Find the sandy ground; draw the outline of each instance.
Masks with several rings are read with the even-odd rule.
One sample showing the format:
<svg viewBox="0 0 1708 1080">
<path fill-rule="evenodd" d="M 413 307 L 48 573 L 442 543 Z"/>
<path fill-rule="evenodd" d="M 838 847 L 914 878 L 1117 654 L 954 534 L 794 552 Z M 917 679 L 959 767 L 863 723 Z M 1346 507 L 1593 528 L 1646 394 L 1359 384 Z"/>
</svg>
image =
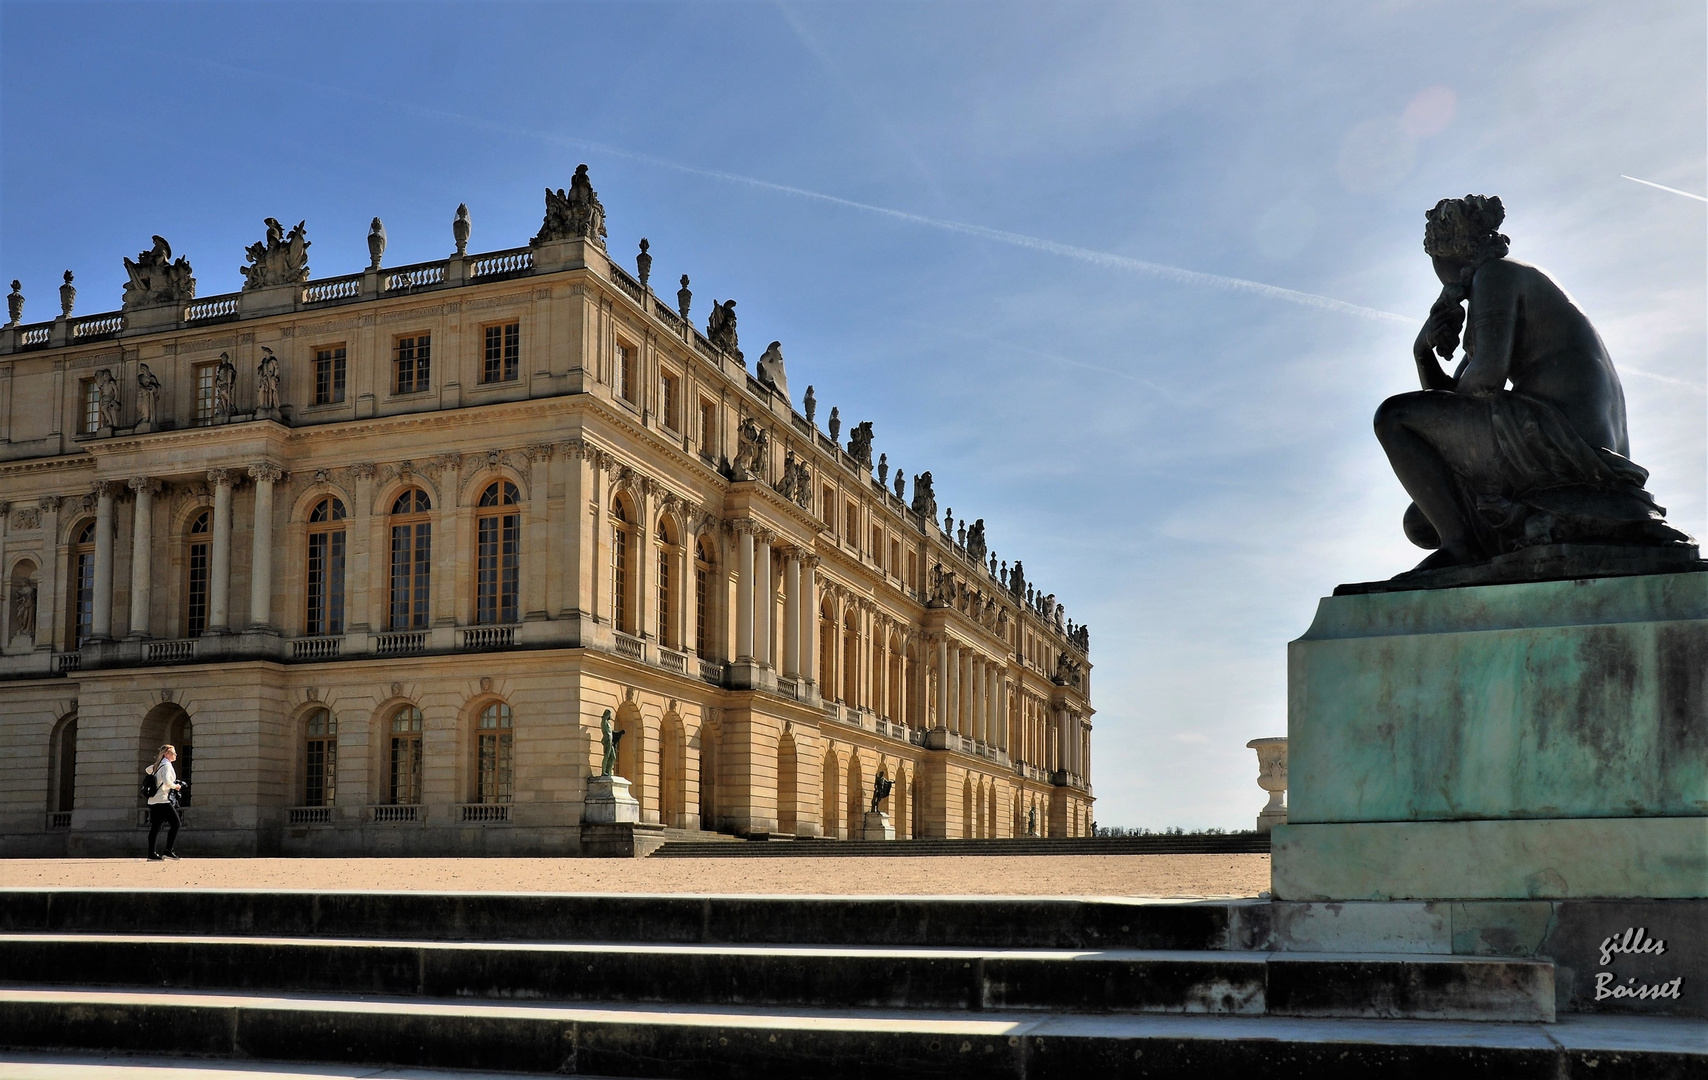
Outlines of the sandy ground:
<svg viewBox="0 0 1708 1080">
<path fill-rule="evenodd" d="M 0 888 L 60 887 L 360 890 L 413 890 L 638 893 L 877 895 L 997 895 L 1203 897 L 1255 896 L 1269 888 L 1270 857 L 1262 854 L 1196 855 L 704 858 L 632 861 L 534 858 L 198 859 L 155 863 L 140 859 L 0 860 Z"/>
</svg>

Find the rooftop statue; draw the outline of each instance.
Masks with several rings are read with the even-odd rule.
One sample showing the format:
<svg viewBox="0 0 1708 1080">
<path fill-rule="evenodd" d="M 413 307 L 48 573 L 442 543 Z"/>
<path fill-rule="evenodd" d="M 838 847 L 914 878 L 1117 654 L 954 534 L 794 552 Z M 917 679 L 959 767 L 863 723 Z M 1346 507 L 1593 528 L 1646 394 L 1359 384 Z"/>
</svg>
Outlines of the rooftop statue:
<svg viewBox="0 0 1708 1080">
<path fill-rule="evenodd" d="M 761 384 L 766 386 L 782 396 L 788 402 L 789 396 L 784 360 L 780 347 L 780 341 L 772 341 L 758 362 L 758 378 Z"/>
<path fill-rule="evenodd" d="M 1623 391 L 1607 349 L 1581 308 L 1540 268 L 1507 257 L 1510 239 L 1498 232 L 1505 213 L 1498 197 L 1444 199 L 1428 212 L 1423 246 L 1444 286 L 1412 348 L 1422 389 L 1383 401 L 1375 416 L 1375 431 L 1400 481 L 1414 500 L 1403 521 L 1407 537 L 1433 552 L 1413 572 L 1466 568 L 1541 545 L 1596 545 L 1596 552 L 1578 552 L 1592 562 L 1614 545 L 1631 555 L 1695 561 L 1690 538 L 1666 525 L 1663 510 L 1644 488 L 1648 473 L 1630 460 Z M 1462 342 L 1465 355 L 1451 377 L 1434 356 L 1449 360 Z"/>
<path fill-rule="evenodd" d="M 245 278 L 244 290 L 301 283 L 309 279 L 309 270 L 306 251 L 311 244 L 306 238 L 305 220 L 287 232 L 276 218 L 269 217 L 265 219 L 266 237 L 246 248 L 247 265 L 240 268 Z"/>
<path fill-rule="evenodd" d="M 733 355 L 739 360 L 744 360 L 743 355 L 738 346 L 735 309 L 736 303 L 733 299 L 720 303 L 715 300 L 708 320 L 706 336 L 713 346 Z"/>
<path fill-rule="evenodd" d="M 983 561 L 987 551 L 987 543 L 983 519 L 977 519 L 967 533 L 966 549 L 970 557 L 977 561 Z"/>
<path fill-rule="evenodd" d="M 873 464 L 872 456 L 873 426 L 872 421 L 864 421 L 851 428 L 848 452 L 863 469 L 870 471 Z"/>
<path fill-rule="evenodd" d="M 931 471 L 920 474 L 913 477 L 914 493 L 911 505 L 913 512 L 922 516 L 931 521 L 935 521 L 936 511 L 936 502 Z"/>
<path fill-rule="evenodd" d="M 173 260 L 169 244 L 162 236 L 154 235 L 151 249 L 140 253 L 137 260 L 125 259 L 124 264 L 129 277 L 123 296 L 123 308 L 128 308 L 186 302 L 195 297 L 195 280 L 192 269 L 183 256 Z"/>
<path fill-rule="evenodd" d="M 540 232 L 531 240 L 533 244 L 559 240 L 586 239 L 603 249 L 606 235 L 605 210 L 591 184 L 586 164 L 577 167 L 568 191 L 545 189 L 546 211 Z"/>
</svg>

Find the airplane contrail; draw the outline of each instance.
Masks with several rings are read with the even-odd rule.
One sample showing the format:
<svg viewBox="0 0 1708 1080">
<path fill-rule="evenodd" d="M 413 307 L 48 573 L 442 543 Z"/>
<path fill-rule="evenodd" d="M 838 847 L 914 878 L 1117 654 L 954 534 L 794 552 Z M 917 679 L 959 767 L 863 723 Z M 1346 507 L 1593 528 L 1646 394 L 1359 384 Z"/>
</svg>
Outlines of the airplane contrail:
<svg viewBox="0 0 1708 1080">
<path fill-rule="evenodd" d="M 1620 173 L 1622 178 L 1648 186 L 1703 202 L 1708 202 L 1708 197 L 1677 189 Z"/>
<path fill-rule="evenodd" d="M 1201 272 L 965 222 L 937 218 L 735 173 L 690 165 L 644 153 L 488 120 L 484 118 L 374 95 L 366 92 L 273 73 L 264 73 L 226 62 L 169 54 L 157 54 L 206 67 L 293 83 L 340 96 L 364 100 L 484 130 L 589 150 L 662 168 L 817 201 L 924 226 L 1052 254 L 1111 269 L 1141 273 L 1185 284 L 1245 293 L 1382 322 L 1417 325 L 1416 318 L 1350 303 L 1331 297 L 1237 277 Z"/>
</svg>

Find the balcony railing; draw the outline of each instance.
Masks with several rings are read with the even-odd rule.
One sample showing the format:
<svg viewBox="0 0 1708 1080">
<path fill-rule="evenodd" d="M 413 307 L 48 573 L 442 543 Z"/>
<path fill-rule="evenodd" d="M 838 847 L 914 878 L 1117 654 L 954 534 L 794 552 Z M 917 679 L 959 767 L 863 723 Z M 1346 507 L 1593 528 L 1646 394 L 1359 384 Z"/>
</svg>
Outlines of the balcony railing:
<svg viewBox="0 0 1708 1080">
<path fill-rule="evenodd" d="M 484 650 L 513 647 L 516 629 L 514 625 L 472 627 L 461 631 L 462 648 L 466 650 Z"/>
<path fill-rule="evenodd" d="M 384 279 L 383 288 L 385 292 L 404 291 L 422 286 L 443 284 L 445 280 L 445 265 L 442 261 L 406 267 L 387 273 Z"/>
<path fill-rule="evenodd" d="M 369 820 L 374 823 L 418 823 L 425 819 L 420 804 L 382 804 L 369 806 Z"/>
<path fill-rule="evenodd" d="M 47 344 L 51 337 L 51 325 L 44 325 L 22 329 L 18 336 L 19 345 L 24 347 Z"/>
<path fill-rule="evenodd" d="M 67 652 L 56 655 L 54 659 L 54 669 L 56 673 L 64 673 L 79 670 L 81 665 L 81 652 Z"/>
<path fill-rule="evenodd" d="M 461 804 L 458 808 L 458 821 L 465 823 L 506 823 L 511 821 L 511 803 L 477 803 L 475 804 Z"/>
<path fill-rule="evenodd" d="M 326 280 L 309 284 L 303 289 L 302 297 L 303 303 L 313 303 L 354 298 L 361 294 L 363 275 L 355 274 Z"/>
<path fill-rule="evenodd" d="M 50 812 L 46 814 L 45 826 L 47 830 L 70 829 L 72 821 L 72 811 Z"/>
<path fill-rule="evenodd" d="M 724 664 L 720 661 L 702 658 L 699 663 L 700 679 L 713 685 L 722 685 L 724 678 Z"/>
<path fill-rule="evenodd" d="M 209 298 L 191 303 L 185 308 L 184 321 L 189 322 L 203 321 L 237 314 L 239 294 L 234 293 Z"/>
<path fill-rule="evenodd" d="M 638 304 L 645 308 L 645 293 L 638 281 L 633 278 L 613 262 L 610 266 L 611 274 L 611 280 L 618 285 L 620 289 Z"/>
<path fill-rule="evenodd" d="M 667 670 L 680 674 L 687 674 L 687 658 L 685 654 L 661 647 L 656 652 L 658 665 Z"/>
<path fill-rule="evenodd" d="M 193 658 L 195 638 L 144 642 L 144 663 L 167 663 L 188 661 Z"/>
<path fill-rule="evenodd" d="M 116 333 L 123 329 L 124 321 L 122 313 L 109 313 L 81 319 L 74 323 L 72 329 L 72 339 L 81 340 Z"/>
<path fill-rule="evenodd" d="M 339 656 L 342 638 L 335 636 L 318 636 L 294 639 L 291 643 L 291 655 L 294 660 L 313 660 L 332 659 Z"/>
<path fill-rule="evenodd" d="M 472 257 L 468 265 L 467 276 L 470 280 L 531 270 L 533 265 L 531 248 L 524 247 Z"/>
<path fill-rule="evenodd" d="M 614 648 L 617 654 L 640 662 L 645 662 L 645 643 L 642 639 L 620 632 L 614 632 Z"/>
<path fill-rule="evenodd" d="M 292 807 L 287 809 L 287 824 L 294 826 L 319 825 L 329 825 L 333 823 L 334 807 L 326 806 L 312 806 L 308 807 Z"/>
<path fill-rule="evenodd" d="M 418 653 L 426 651 L 429 633 L 423 629 L 415 631 L 389 632 L 377 634 L 376 654 L 384 656 Z"/>
</svg>

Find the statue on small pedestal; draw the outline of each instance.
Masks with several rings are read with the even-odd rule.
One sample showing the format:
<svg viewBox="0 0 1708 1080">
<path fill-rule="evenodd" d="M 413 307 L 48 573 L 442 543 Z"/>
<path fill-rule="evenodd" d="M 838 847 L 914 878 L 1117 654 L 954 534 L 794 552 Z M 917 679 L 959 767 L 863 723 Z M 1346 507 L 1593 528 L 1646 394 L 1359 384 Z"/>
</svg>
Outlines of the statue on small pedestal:
<svg viewBox="0 0 1708 1080">
<path fill-rule="evenodd" d="M 603 754 L 600 776 L 616 776 L 618 748 L 621 739 L 626 733 L 626 729 L 614 729 L 612 712 L 608 709 L 603 712 L 601 723 Z"/>
</svg>

